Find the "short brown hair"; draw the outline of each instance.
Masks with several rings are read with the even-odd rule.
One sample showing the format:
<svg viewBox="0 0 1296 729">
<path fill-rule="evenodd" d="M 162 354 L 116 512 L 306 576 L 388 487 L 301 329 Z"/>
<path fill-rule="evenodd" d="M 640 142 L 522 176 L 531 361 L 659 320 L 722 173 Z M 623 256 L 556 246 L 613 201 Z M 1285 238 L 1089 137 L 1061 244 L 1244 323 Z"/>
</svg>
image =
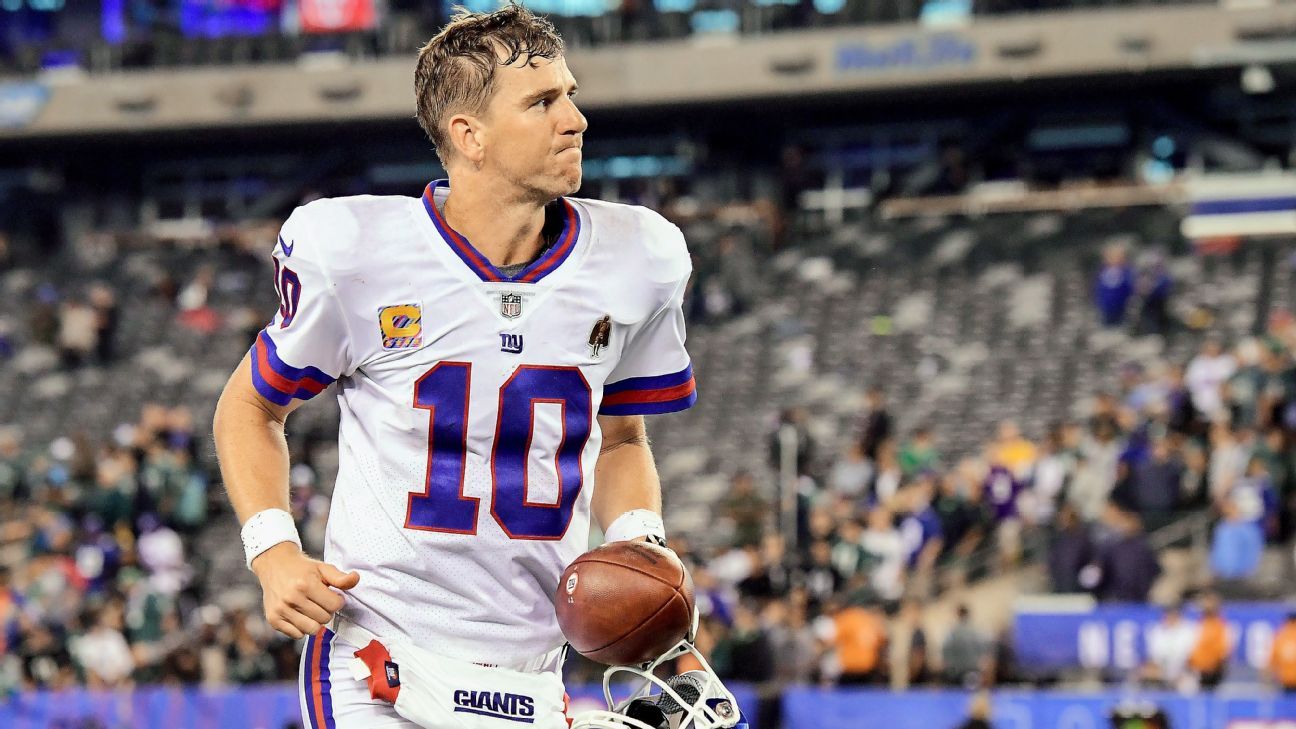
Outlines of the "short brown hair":
<svg viewBox="0 0 1296 729">
<path fill-rule="evenodd" d="M 447 25 L 420 49 L 415 76 L 415 87 L 418 122 L 433 144 L 443 164 L 447 162 L 451 148 L 444 125 L 447 118 L 454 113 L 482 113 L 492 94 L 496 67 L 513 65 L 520 57 L 530 61 L 536 57 L 554 60 L 565 53 L 565 44 L 550 21 L 512 2 L 492 13 L 474 13 L 459 7 Z"/>
</svg>

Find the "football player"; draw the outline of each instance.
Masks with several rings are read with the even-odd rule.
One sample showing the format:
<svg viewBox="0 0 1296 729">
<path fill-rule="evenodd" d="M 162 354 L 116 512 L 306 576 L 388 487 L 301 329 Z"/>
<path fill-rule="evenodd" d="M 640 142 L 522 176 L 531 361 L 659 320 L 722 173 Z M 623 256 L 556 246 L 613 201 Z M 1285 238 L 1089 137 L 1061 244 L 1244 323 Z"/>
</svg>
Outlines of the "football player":
<svg viewBox="0 0 1296 729">
<path fill-rule="evenodd" d="M 459 13 L 419 54 L 415 79 L 418 118 L 450 177 L 430 183 L 420 197 L 364 196 L 315 200 L 291 213 L 272 251 L 280 309 L 233 374 L 219 402 L 213 426 L 224 482 L 241 524 L 246 560 L 263 588 L 265 617 L 280 633 L 305 640 L 300 680 L 303 717 L 311 729 L 512 726 L 521 721 L 542 729 L 568 726 L 560 674 L 564 646 L 551 601 L 561 570 L 587 547 L 591 516 L 612 540 L 664 540 L 659 484 L 642 417 L 686 409 L 696 398 L 680 306 L 691 262 L 679 228 L 645 208 L 568 197 L 580 187 L 584 118 L 574 101 L 578 85 L 565 64 L 563 43 L 549 22 L 513 4 L 490 14 Z M 339 461 L 322 561 L 303 553 L 289 508 L 285 422 L 292 410 L 332 385 L 340 405 Z"/>
</svg>

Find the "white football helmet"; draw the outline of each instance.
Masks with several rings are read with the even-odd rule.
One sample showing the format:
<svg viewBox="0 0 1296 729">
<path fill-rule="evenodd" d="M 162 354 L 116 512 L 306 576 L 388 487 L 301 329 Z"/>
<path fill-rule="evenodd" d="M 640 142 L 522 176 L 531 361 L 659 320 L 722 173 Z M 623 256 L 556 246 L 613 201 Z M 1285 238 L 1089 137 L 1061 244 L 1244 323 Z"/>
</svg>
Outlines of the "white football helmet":
<svg viewBox="0 0 1296 729">
<path fill-rule="evenodd" d="M 693 625 L 688 637 L 646 666 L 613 666 L 605 671 L 603 683 L 604 697 L 609 709 L 586 712 L 574 718 L 571 729 L 660 729 L 664 726 L 674 729 L 747 729 L 748 725 L 733 695 L 724 686 L 701 654 L 694 647 L 692 640 L 696 632 L 698 616 L 695 612 Z M 666 680 L 659 679 L 653 674 L 659 666 L 685 654 L 691 654 L 702 666 L 701 670 L 689 671 Z M 628 679 L 639 684 L 629 697 L 618 703 L 613 699 L 612 686 L 614 679 Z"/>
</svg>

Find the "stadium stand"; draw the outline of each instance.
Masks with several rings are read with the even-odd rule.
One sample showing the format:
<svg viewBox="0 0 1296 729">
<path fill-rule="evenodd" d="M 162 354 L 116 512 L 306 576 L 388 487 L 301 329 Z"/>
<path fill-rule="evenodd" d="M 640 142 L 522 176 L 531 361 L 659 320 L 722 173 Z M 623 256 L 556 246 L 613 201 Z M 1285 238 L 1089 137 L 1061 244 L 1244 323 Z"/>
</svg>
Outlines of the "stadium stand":
<svg viewBox="0 0 1296 729">
<path fill-rule="evenodd" d="M 703 396 L 694 410 L 654 430 L 677 549 L 695 562 L 722 671 L 746 680 L 967 681 L 992 663 L 993 634 L 957 621 L 905 680 L 892 676 L 885 639 L 922 623 L 909 606 L 889 626 L 881 611 L 982 577 L 970 565 L 1048 569 L 1056 589 L 1146 600 L 1158 573 L 1175 573 L 1178 593 L 1213 587 L 1241 597 L 1275 594 L 1256 581 L 1264 543 L 1287 537 L 1291 477 L 1281 425 L 1292 391 L 1291 246 L 1246 246 L 1214 255 L 1195 250 L 1177 235 L 1177 213 L 1163 207 L 885 220 L 837 226 L 772 254 L 773 229 L 756 207 L 729 204 L 681 221 L 698 251 L 691 347 Z M 4 468 L 10 685 L 112 685 L 131 680 L 236 681 L 291 676 L 293 646 L 269 635 L 257 617 L 253 585 L 231 543 L 237 527 L 216 490 L 205 426 L 223 379 L 272 308 L 262 244 L 274 226 L 247 223 L 180 249 L 89 232 L 49 267 L 7 267 L 1 289 L 6 311 L 27 313 L 24 322 L 8 316 L 0 455 Z M 295 505 L 308 546 L 320 544 L 332 471 L 334 406 L 325 399 L 293 416 Z M 1209 556 L 1199 547 L 1178 559 L 1211 568 L 1190 573 L 1155 562 L 1129 577 L 1103 563 L 1104 549 L 1213 506 L 1223 512 Z M 779 497 L 770 437 L 780 415 L 803 433 L 796 549 L 784 542 L 771 515 Z M 1139 289 L 1116 326 L 1105 326 L 1093 294 L 1104 256 L 1115 246 L 1129 251 Z M 826 663 L 836 631 L 877 630 L 877 650 L 850 665 Z M 76 654 L 97 640 L 122 654 L 116 674 L 87 670 Z M 1144 317 L 1154 277 L 1173 281 L 1165 322 Z M 1233 428 L 1208 427 L 1209 406 L 1232 413 Z M 797 661 L 773 661 L 781 645 L 797 652 Z M 187 639 L 159 627 L 188 625 Z"/>
</svg>

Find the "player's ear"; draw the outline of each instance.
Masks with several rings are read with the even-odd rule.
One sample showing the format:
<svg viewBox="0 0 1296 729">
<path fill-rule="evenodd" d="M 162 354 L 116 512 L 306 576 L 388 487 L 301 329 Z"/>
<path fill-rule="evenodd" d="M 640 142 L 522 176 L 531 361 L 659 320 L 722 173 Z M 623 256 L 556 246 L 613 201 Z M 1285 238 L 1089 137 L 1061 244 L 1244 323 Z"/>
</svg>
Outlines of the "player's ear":
<svg viewBox="0 0 1296 729">
<path fill-rule="evenodd" d="M 449 139 L 458 155 L 476 166 L 480 165 L 484 157 L 485 149 L 482 126 L 476 117 L 463 113 L 453 115 L 448 122 Z"/>
</svg>

